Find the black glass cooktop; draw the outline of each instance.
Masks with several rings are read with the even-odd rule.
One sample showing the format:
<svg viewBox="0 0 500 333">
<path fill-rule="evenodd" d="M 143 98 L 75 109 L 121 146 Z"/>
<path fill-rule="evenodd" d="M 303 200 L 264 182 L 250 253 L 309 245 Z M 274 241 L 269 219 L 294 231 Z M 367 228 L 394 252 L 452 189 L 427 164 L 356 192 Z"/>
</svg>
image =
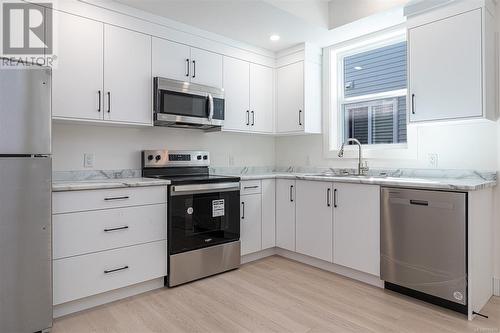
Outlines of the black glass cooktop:
<svg viewBox="0 0 500 333">
<path fill-rule="evenodd" d="M 157 175 L 153 176 L 151 175 L 146 177 L 155 178 L 166 179 L 170 180 L 172 185 L 190 184 L 211 183 L 234 182 L 240 182 L 240 177 L 228 176 L 212 175 L 179 175 L 175 176 L 169 175 Z"/>
</svg>

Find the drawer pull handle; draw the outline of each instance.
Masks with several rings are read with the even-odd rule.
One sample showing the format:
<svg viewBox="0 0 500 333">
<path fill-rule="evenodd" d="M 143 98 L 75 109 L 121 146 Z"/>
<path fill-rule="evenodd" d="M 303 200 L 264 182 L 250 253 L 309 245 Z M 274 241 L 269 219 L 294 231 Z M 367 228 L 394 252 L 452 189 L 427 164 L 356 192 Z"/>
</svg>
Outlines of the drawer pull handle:
<svg viewBox="0 0 500 333">
<path fill-rule="evenodd" d="M 253 186 L 245 186 L 244 189 L 255 189 L 259 187 L 260 186 L 257 185 Z"/>
<path fill-rule="evenodd" d="M 410 204 L 412 205 L 427 206 L 429 205 L 428 201 L 418 200 L 410 200 Z"/>
<path fill-rule="evenodd" d="M 125 270 L 129 268 L 129 266 L 122 266 L 124 267 L 116 268 L 117 269 L 104 270 L 104 274 L 107 274 L 119 271 Z"/>
<path fill-rule="evenodd" d="M 125 200 L 131 198 L 128 196 L 122 196 L 118 197 L 114 197 L 104 198 L 105 201 L 122 200 Z"/>
<path fill-rule="evenodd" d="M 120 227 L 110 228 L 106 228 L 105 227 L 104 232 L 110 232 L 115 231 L 124 230 L 129 228 L 129 226 L 122 226 Z"/>
</svg>

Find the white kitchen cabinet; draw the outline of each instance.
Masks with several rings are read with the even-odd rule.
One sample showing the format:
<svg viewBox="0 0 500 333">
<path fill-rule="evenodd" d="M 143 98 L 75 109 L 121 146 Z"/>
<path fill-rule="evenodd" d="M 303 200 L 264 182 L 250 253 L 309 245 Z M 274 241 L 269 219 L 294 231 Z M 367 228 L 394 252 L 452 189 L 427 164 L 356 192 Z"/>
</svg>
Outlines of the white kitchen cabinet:
<svg viewBox="0 0 500 333">
<path fill-rule="evenodd" d="M 380 189 L 378 185 L 349 184 L 349 183 L 334 183 L 333 241 L 333 263 L 377 276 L 380 276 Z"/>
<path fill-rule="evenodd" d="M 261 194 L 241 195 L 241 214 L 240 225 L 241 255 L 244 255 L 255 252 L 260 251 L 262 247 L 262 217 Z"/>
<path fill-rule="evenodd" d="M 323 182 L 298 180 L 296 183 L 296 252 L 319 259 L 332 262 L 332 206 L 332 197 L 333 191 L 331 182 Z M 354 250 L 353 255 L 359 255 Z"/>
<path fill-rule="evenodd" d="M 105 25 L 104 32 L 104 84 L 106 105 L 104 119 L 109 121 L 152 124 L 152 109 L 151 105 L 152 87 L 151 60 L 151 36 L 110 25 Z"/>
<path fill-rule="evenodd" d="M 254 132 L 272 133 L 274 129 L 274 116 L 273 97 L 274 93 L 273 84 L 273 69 L 268 67 L 263 66 L 256 64 L 250 64 L 250 113 L 251 119 L 250 126 L 250 130 Z"/>
<path fill-rule="evenodd" d="M 285 65 L 277 69 L 277 110 L 276 125 L 277 133 L 281 134 L 312 133 L 321 133 L 321 65 L 307 61 L 299 61 L 297 62 Z"/>
<path fill-rule="evenodd" d="M 52 112 L 54 118 L 97 120 L 103 119 L 102 103 L 103 99 L 103 23 L 64 13 L 58 13 L 58 19 L 57 62 L 53 69 L 52 76 L 53 97 L 52 102 Z"/>
<path fill-rule="evenodd" d="M 224 79 L 225 101 L 225 119 L 224 130 L 231 131 L 266 133 L 273 133 L 274 126 L 273 87 L 273 69 L 268 67 L 250 63 L 245 61 L 229 57 L 224 57 Z"/>
<path fill-rule="evenodd" d="M 229 57 L 224 57 L 224 79 L 225 109 L 224 130 L 247 131 L 250 125 L 250 112 L 249 108 L 250 100 L 250 78 L 249 63 L 245 61 Z"/>
<path fill-rule="evenodd" d="M 494 31 L 493 16 L 485 6 L 478 8 L 462 8 L 463 12 L 458 12 L 444 8 L 439 11 L 426 14 L 409 19 L 408 39 L 409 83 L 409 122 L 414 122 L 484 117 L 489 119 L 496 120 L 495 79 L 491 73 L 495 71 L 494 34 L 488 31 Z M 475 6 L 472 1 L 464 6 Z"/>
<path fill-rule="evenodd" d="M 281 179 L 277 179 L 276 182 L 276 246 L 291 251 L 295 251 L 295 239 L 296 233 L 295 222 L 295 180 Z"/>
<path fill-rule="evenodd" d="M 190 59 L 191 63 L 190 76 L 190 82 L 214 87 L 223 88 L 223 56 L 215 53 L 196 48 L 191 48 Z"/>
<path fill-rule="evenodd" d="M 190 47 L 186 45 L 173 42 L 159 38 L 153 37 L 152 40 L 152 69 L 153 77 L 161 77 L 184 81 L 189 81 L 190 75 L 189 76 L 190 58 Z"/>
<path fill-rule="evenodd" d="M 262 249 L 272 248 L 276 246 L 276 179 L 263 179 L 262 182 Z"/>
</svg>

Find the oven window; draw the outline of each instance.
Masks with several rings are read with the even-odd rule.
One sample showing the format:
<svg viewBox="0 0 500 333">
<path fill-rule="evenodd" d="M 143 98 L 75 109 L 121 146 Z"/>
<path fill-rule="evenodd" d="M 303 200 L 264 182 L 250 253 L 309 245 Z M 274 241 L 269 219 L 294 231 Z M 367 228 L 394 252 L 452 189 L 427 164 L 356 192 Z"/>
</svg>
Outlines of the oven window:
<svg viewBox="0 0 500 333">
<path fill-rule="evenodd" d="M 160 109 L 162 113 L 174 114 L 184 116 L 197 117 L 206 118 L 208 114 L 208 101 L 206 97 L 202 96 L 176 92 L 163 90 L 162 89 L 160 99 Z"/>
<path fill-rule="evenodd" d="M 238 240 L 240 231 L 239 191 L 231 191 L 229 192 L 203 193 L 171 196 L 169 204 L 169 244 L 170 254 L 172 254 L 236 240 Z"/>
</svg>

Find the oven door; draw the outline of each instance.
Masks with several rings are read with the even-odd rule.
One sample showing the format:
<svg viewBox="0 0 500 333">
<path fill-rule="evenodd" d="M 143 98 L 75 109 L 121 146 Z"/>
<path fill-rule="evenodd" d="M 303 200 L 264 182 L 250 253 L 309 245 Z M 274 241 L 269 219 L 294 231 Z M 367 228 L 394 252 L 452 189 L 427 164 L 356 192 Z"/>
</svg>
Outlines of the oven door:
<svg viewBox="0 0 500 333">
<path fill-rule="evenodd" d="M 238 240 L 240 236 L 240 229 L 239 182 L 233 183 L 223 183 L 170 186 L 169 192 L 168 231 L 168 246 L 170 255 L 205 247 Z"/>
<path fill-rule="evenodd" d="M 160 78 L 154 78 L 154 102 L 155 120 L 159 122 L 163 122 L 168 125 L 177 124 L 181 124 L 205 126 L 206 125 L 222 126 L 224 118 L 224 103 L 223 92 L 219 89 L 211 87 L 193 84 L 186 82 Z"/>
</svg>

